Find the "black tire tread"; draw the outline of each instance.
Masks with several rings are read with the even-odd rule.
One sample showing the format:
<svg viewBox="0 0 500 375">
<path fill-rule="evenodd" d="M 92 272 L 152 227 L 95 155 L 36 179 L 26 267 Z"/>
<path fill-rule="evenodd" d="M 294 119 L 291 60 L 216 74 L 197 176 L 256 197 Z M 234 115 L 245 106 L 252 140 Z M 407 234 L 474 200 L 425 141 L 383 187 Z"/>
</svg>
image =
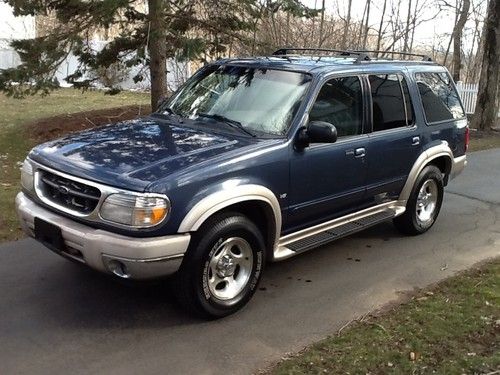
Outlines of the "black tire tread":
<svg viewBox="0 0 500 375">
<path fill-rule="evenodd" d="M 260 232 L 256 225 L 244 215 L 238 212 L 225 211 L 225 212 L 217 213 L 208 219 L 197 231 L 193 233 L 191 242 L 182 264 L 174 279 L 174 283 L 175 287 L 174 292 L 179 303 L 186 311 L 204 319 L 217 319 L 229 315 L 239 309 L 237 308 L 225 311 L 208 311 L 202 306 L 195 293 L 195 283 L 198 281 L 192 276 L 196 273 L 195 269 L 203 257 L 211 239 L 215 234 L 223 231 L 230 226 L 238 226 L 254 235 L 264 250 L 264 241 Z M 256 287 L 246 300 L 250 299 L 257 288 Z"/>
<path fill-rule="evenodd" d="M 393 222 L 398 231 L 407 235 L 418 235 L 423 233 L 430 229 L 434 224 L 439 213 L 443 198 L 443 192 L 444 186 L 442 173 L 440 169 L 433 165 L 426 165 L 420 173 L 416 180 L 406 206 L 406 211 L 401 215 L 393 219 Z M 425 228 L 420 228 L 416 222 L 416 201 L 418 196 L 418 192 L 423 182 L 429 178 L 434 178 L 438 183 L 439 196 L 434 220 L 431 225 Z"/>
</svg>

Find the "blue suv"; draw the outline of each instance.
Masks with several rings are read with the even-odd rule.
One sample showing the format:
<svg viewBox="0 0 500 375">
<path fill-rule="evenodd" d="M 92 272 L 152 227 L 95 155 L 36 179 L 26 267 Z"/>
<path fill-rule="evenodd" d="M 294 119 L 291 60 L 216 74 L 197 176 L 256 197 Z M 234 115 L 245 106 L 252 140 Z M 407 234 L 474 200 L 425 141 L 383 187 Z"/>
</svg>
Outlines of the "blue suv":
<svg viewBox="0 0 500 375">
<path fill-rule="evenodd" d="M 205 66 L 150 116 L 78 133 L 37 146 L 29 154 L 22 167 L 22 190 L 16 198 L 17 211 L 24 231 L 60 255 L 100 271 L 128 279 L 148 279 L 172 275 L 180 302 L 194 312 L 211 317 L 222 317 L 238 310 L 247 303 L 257 288 L 267 261 L 283 260 L 391 218 L 398 230 L 411 235 L 425 233 L 436 221 L 443 199 L 443 187 L 465 167 L 469 134 L 466 116 L 452 79 L 445 68 L 420 55 L 421 61 L 372 58 L 368 52 L 307 49 L 280 49 L 273 56 L 220 60 Z"/>
</svg>

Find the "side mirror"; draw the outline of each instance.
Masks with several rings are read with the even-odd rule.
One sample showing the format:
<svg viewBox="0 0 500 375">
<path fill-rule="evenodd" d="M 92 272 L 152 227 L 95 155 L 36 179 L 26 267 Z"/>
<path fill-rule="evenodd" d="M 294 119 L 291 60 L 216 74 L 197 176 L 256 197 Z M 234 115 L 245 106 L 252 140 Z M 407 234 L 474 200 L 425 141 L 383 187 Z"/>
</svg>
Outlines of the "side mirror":
<svg viewBox="0 0 500 375">
<path fill-rule="evenodd" d="M 337 131 L 334 125 L 330 123 L 322 121 L 311 121 L 306 128 L 301 129 L 299 133 L 297 141 L 300 148 L 308 147 L 310 143 L 332 143 L 336 142 L 337 138 Z"/>
</svg>

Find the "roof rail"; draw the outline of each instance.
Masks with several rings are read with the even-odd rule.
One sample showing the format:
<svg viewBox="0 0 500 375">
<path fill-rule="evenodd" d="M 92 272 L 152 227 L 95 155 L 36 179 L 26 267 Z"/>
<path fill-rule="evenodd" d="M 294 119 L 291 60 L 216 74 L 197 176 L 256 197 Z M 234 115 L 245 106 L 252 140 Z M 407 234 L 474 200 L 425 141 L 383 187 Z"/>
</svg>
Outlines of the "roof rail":
<svg viewBox="0 0 500 375">
<path fill-rule="evenodd" d="M 356 62 L 367 61 L 373 60 L 368 54 L 372 53 L 377 54 L 384 54 L 421 57 L 423 61 L 433 61 L 430 57 L 424 54 L 418 54 L 414 53 L 393 51 L 373 50 L 343 50 L 323 48 L 299 48 L 288 47 L 284 48 L 281 48 L 272 53 L 275 56 L 284 56 L 288 55 L 290 51 L 305 52 L 305 51 L 316 52 L 324 52 L 335 53 L 341 56 L 350 56 L 354 55 L 357 56 Z"/>
<path fill-rule="evenodd" d="M 370 57 L 363 51 L 356 51 L 342 50 L 322 48 L 299 48 L 285 47 L 287 48 L 282 48 L 275 51 L 272 55 L 275 56 L 284 56 L 288 55 L 290 51 L 305 52 L 305 51 L 316 52 L 325 52 L 334 53 L 341 56 L 353 56 L 351 55 L 357 56 L 356 62 L 366 61 L 370 61 Z"/>
<path fill-rule="evenodd" d="M 433 61 L 432 58 L 427 55 L 423 54 L 419 54 L 406 52 L 394 51 L 374 50 L 356 50 L 353 52 L 365 53 L 388 54 L 393 55 L 398 54 L 396 55 L 421 57 L 423 62 L 424 61 L 429 61 L 429 62 Z"/>
</svg>

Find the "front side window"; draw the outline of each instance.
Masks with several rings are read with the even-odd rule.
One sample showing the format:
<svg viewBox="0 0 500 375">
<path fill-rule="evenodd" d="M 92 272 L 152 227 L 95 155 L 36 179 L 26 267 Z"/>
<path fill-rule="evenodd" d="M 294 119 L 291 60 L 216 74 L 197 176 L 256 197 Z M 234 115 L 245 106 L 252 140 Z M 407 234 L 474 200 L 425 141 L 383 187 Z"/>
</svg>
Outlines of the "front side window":
<svg viewBox="0 0 500 375">
<path fill-rule="evenodd" d="M 427 122 L 431 123 L 464 118 L 465 114 L 462 106 L 460 102 L 458 94 L 449 75 L 444 73 L 417 73 L 415 76 Z"/>
<path fill-rule="evenodd" d="M 362 91 L 360 79 L 355 76 L 350 77 L 340 77 L 329 80 L 321 89 L 309 114 L 309 121 L 324 121 L 333 124 L 337 130 L 338 137 L 358 135 L 362 133 L 362 125 L 363 103 Z"/>
<path fill-rule="evenodd" d="M 173 112 L 183 117 L 203 121 L 209 121 L 222 118 L 238 123 L 247 130 L 256 133 L 276 135 L 285 135 L 298 109 L 311 80 L 310 76 L 302 73 L 261 68 L 256 68 L 227 65 L 229 66 L 215 66 L 208 68 L 184 87 L 169 101 L 165 105 Z M 160 108 L 159 112 L 166 111 L 166 108 Z"/>
<path fill-rule="evenodd" d="M 384 74 L 380 75 L 370 75 L 369 80 L 371 88 L 372 104 L 373 132 L 408 126 L 413 123 L 413 110 L 408 92 L 408 88 L 406 82 L 402 76 L 395 74 Z"/>
</svg>

